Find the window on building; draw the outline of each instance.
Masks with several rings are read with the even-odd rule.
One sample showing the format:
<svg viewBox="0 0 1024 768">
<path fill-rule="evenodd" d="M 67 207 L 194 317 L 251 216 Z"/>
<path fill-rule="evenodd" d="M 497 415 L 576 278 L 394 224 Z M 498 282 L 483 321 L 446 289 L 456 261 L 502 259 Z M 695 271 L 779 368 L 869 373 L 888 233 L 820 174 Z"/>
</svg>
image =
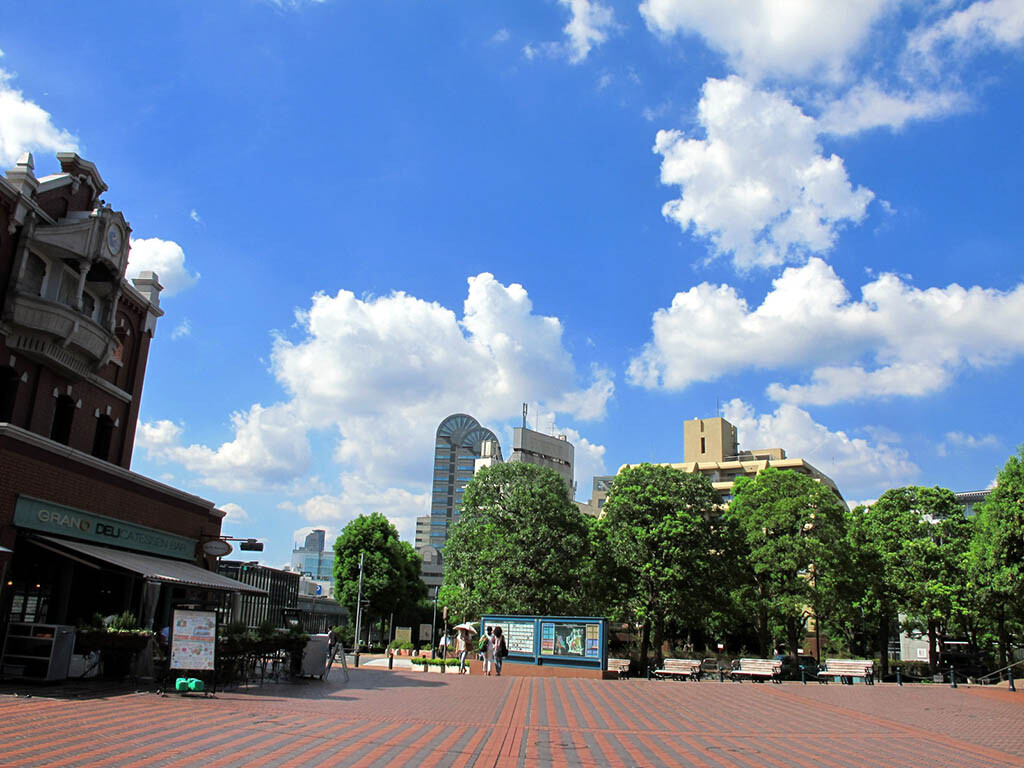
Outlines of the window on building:
<svg viewBox="0 0 1024 768">
<path fill-rule="evenodd" d="M 700 440 L 700 451 L 702 454 L 706 452 L 706 438 L 702 437 Z"/>
<path fill-rule="evenodd" d="M 57 298 L 60 303 L 74 307 L 78 291 L 78 276 L 70 270 L 64 270 L 61 279 Z"/>
<path fill-rule="evenodd" d="M 83 292 L 82 299 L 82 310 L 84 314 L 91 318 L 94 318 L 96 309 L 96 300 L 92 295 L 86 292 Z"/>
<path fill-rule="evenodd" d="M 69 442 L 74 414 L 76 409 L 74 400 L 70 396 L 64 395 L 60 395 L 56 400 L 54 416 L 50 437 L 54 441 L 67 445 Z"/>
<path fill-rule="evenodd" d="M 20 380 L 16 370 L 10 367 L 0 368 L 0 422 L 10 422 L 13 417 L 13 412 Z"/>
<path fill-rule="evenodd" d="M 45 261 L 37 255 L 30 253 L 27 260 L 24 271 L 24 277 L 21 283 L 23 290 L 34 295 L 42 295 L 43 284 L 46 276 L 47 269 L 47 265 Z"/>
<path fill-rule="evenodd" d="M 110 447 L 114 428 L 114 420 L 109 416 L 105 415 L 101 415 L 97 420 L 96 430 L 94 440 L 92 455 L 105 461 L 109 460 Z"/>
</svg>

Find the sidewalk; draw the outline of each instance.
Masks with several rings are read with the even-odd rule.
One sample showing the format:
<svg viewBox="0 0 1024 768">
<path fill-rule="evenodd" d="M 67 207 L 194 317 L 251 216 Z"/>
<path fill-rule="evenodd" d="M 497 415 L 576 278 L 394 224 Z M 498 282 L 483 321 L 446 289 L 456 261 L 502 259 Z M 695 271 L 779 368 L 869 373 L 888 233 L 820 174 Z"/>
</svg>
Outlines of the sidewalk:
<svg viewBox="0 0 1024 768">
<path fill-rule="evenodd" d="M 335 667 L 327 680 L 305 679 L 221 692 L 213 697 L 141 694 L 65 698 L 0 696 L 0 732 L 3 766 L 194 766 L 301 766 L 322 764 L 354 766 L 703 766 L 710 768 L 755 768 L 761 766 L 911 768 L 1024 766 L 1024 694 L 989 688 L 878 685 L 862 686 L 689 682 L 433 675 L 397 669 L 389 672 L 372 665 L 351 670 L 348 684 Z"/>
</svg>

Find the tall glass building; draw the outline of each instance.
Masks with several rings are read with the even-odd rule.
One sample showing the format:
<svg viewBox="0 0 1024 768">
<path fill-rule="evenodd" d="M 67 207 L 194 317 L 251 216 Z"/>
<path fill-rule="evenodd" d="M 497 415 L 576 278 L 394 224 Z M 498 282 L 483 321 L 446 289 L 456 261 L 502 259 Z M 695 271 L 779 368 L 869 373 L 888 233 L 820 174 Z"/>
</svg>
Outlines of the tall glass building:
<svg viewBox="0 0 1024 768">
<path fill-rule="evenodd" d="M 501 450 L 497 438 L 492 431 L 481 426 L 477 420 L 467 414 L 453 414 L 442 421 L 437 429 L 433 459 L 433 477 L 429 526 L 417 525 L 417 546 L 431 545 L 440 551 L 448 537 L 452 526 L 458 521 L 463 491 L 468 482 L 473 476 L 478 458 L 487 458 L 501 462 Z"/>
</svg>

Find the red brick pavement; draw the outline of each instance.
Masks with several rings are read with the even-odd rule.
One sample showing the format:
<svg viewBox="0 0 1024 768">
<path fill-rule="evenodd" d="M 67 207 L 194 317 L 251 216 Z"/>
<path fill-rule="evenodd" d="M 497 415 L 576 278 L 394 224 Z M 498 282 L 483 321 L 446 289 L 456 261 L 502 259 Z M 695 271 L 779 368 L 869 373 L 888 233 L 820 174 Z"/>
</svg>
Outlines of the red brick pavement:
<svg viewBox="0 0 1024 768">
<path fill-rule="evenodd" d="M 405 671 L 353 670 L 347 685 L 336 671 L 332 680 L 269 684 L 264 687 L 218 693 L 215 697 L 139 694 L 86 698 L 48 698 L 60 690 L 38 688 L 31 698 L 0 695 L 0 766 L 217 766 L 422 766 L 426 767 L 504 766 L 685 766 L 733 768 L 822 766 L 826 768 L 1024 766 L 1024 693 L 964 687 L 954 690 L 941 686 L 863 686 L 595 680 L 435 675 Z"/>
</svg>

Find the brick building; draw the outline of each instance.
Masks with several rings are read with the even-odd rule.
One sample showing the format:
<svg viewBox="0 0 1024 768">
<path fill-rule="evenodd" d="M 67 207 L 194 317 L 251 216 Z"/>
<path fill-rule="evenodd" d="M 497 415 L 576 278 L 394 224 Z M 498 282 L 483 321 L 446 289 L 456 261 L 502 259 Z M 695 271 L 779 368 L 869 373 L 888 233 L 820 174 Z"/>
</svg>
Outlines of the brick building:
<svg viewBox="0 0 1024 768">
<path fill-rule="evenodd" d="M 214 572 L 214 558 L 204 554 L 204 543 L 220 537 L 223 513 L 210 502 L 129 471 L 149 348 L 161 312 L 159 302 L 161 287 L 155 274 L 146 272 L 133 281 L 126 280 L 130 228 L 124 216 L 99 198 L 108 189 L 94 165 L 73 153 L 59 153 L 61 172 L 37 179 L 32 156 L 25 154 L 0 182 L 0 609 L 0 621 L 7 624 L 80 624 L 96 613 L 107 615 L 131 609 L 146 625 L 163 627 L 173 603 L 231 601 L 231 594 L 253 589 Z"/>
</svg>

